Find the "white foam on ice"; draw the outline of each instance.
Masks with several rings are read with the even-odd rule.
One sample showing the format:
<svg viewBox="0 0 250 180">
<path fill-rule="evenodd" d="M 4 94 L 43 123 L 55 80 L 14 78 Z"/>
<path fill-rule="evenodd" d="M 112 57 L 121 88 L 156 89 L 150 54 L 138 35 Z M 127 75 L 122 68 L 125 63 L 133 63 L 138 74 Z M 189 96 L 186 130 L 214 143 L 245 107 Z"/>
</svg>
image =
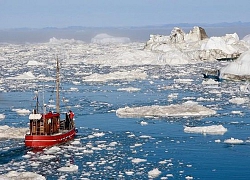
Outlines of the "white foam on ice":
<svg viewBox="0 0 250 180">
<path fill-rule="evenodd" d="M 186 127 L 184 128 L 184 132 L 189 133 L 197 133 L 206 134 L 219 135 L 223 135 L 226 131 L 227 133 L 227 128 L 226 128 L 221 125 L 211 125 L 211 126 L 195 127 Z"/>
<path fill-rule="evenodd" d="M 10 127 L 6 125 L 2 126 L 0 126 L 0 138 L 15 139 L 20 139 L 24 138 L 25 134 L 26 134 L 30 131 L 29 130 L 28 128 L 20 128 Z"/>
<path fill-rule="evenodd" d="M 150 106 L 134 107 L 130 107 L 120 108 L 116 110 L 116 115 L 119 117 L 125 117 L 129 118 L 138 117 L 173 117 L 190 116 L 188 117 L 195 116 L 207 116 L 216 114 L 216 111 L 213 110 L 205 107 L 195 102 L 188 101 L 188 102 L 181 104 L 174 105 L 174 104 L 167 106 L 162 106 L 156 105 Z"/>
</svg>

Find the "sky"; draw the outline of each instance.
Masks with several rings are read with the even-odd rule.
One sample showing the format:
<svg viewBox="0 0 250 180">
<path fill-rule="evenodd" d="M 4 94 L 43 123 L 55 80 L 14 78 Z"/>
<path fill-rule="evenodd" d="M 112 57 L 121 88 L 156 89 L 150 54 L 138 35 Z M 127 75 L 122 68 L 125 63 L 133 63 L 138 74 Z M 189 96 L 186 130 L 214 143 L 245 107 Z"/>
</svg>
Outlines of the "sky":
<svg viewBox="0 0 250 180">
<path fill-rule="evenodd" d="M 250 22 L 250 13 L 249 9 L 250 5 L 250 0 L 0 0 L 0 29 L 17 28 L 33 28 L 56 27 L 61 28 L 71 26 L 98 27 L 118 27 L 137 26 L 158 25 L 178 23 L 206 23 L 235 22 L 239 21 L 244 22 Z"/>
</svg>

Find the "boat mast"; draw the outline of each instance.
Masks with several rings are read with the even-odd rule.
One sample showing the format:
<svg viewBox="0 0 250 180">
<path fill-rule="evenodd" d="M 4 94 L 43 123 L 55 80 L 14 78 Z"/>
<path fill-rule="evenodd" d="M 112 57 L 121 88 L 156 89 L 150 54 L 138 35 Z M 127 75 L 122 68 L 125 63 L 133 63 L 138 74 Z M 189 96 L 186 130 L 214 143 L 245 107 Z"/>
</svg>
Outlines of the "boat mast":
<svg viewBox="0 0 250 180">
<path fill-rule="evenodd" d="M 59 96 L 59 82 L 60 84 L 59 77 L 59 72 L 60 74 L 59 69 L 59 65 L 58 56 L 56 62 L 57 63 L 56 74 L 56 109 L 57 113 L 60 113 L 60 108 L 59 107 L 60 103 Z"/>
</svg>

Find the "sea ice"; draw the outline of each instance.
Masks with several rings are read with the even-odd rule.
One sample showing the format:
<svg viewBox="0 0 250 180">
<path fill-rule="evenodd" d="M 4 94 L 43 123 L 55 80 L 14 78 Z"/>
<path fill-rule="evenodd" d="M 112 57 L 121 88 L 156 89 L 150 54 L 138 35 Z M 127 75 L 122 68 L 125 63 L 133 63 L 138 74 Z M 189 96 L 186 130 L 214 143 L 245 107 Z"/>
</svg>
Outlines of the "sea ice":
<svg viewBox="0 0 250 180">
<path fill-rule="evenodd" d="M 5 115 L 4 114 L 0 114 L 0 120 L 1 120 L 5 119 Z"/>
<path fill-rule="evenodd" d="M 71 172 L 78 171 L 78 166 L 76 165 L 72 165 L 71 163 L 71 165 L 59 168 L 57 170 L 61 172 Z"/>
<path fill-rule="evenodd" d="M 227 129 L 225 128 L 221 125 L 210 125 L 212 126 L 196 127 L 186 127 L 184 128 L 184 132 L 189 133 L 199 133 L 206 134 L 219 135 L 223 135 L 226 131 L 227 133 Z"/>
<path fill-rule="evenodd" d="M 147 160 L 145 159 L 138 158 L 134 158 L 133 160 L 132 158 L 132 163 L 136 163 L 135 164 L 143 162 L 147 162 Z"/>
<path fill-rule="evenodd" d="M 203 106 L 196 103 L 187 102 L 182 104 L 176 105 L 173 104 L 168 106 L 163 106 L 155 105 L 151 106 L 133 107 L 129 108 L 131 107 L 120 108 L 116 110 L 116 112 L 117 116 L 122 118 L 124 117 L 128 118 L 139 117 L 172 117 L 191 116 L 207 116 L 216 114 L 216 111 L 207 108 Z"/>
<path fill-rule="evenodd" d="M 242 98 L 237 97 L 230 99 L 229 102 L 235 104 L 240 104 L 238 105 L 242 104 L 247 103 L 245 102 L 250 101 L 246 98 Z"/>
<path fill-rule="evenodd" d="M 99 74 L 95 73 L 90 75 L 91 76 L 85 76 L 83 79 L 84 82 L 105 82 L 117 80 L 121 80 L 132 81 L 140 79 L 146 79 L 147 75 L 147 73 L 140 70 L 132 70 L 130 71 L 118 71 L 107 74 Z"/>
<path fill-rule="evenodd" d="M 161 170 L 160 172 L 158 168 L 154 168 L 154 169 L 148 172 L 148 177 L 151 178 L 156 178 L 161 174 Z"/>
<path fill-rule="evenodd" d="M 25 172 L 9 171 L 11 172 L 6 173 L 8 174 L 0 175 L 0 179 L 5 180 L 16 180 L 18 179 L 23 180 L 27 179 L 28 180 L 28 179 L 37 180 L 45 180 L 47 179 L 43 176 L 36 173 L 30 172 Z"/>
<path fill-rule="evenodd" d="M 26 134 L 30 131 L 29 130 L 28 128 L 18 128 L 10 127 L 6 125 L 2 126 L 0 126 L 0 138 L 16 139 L 20 139 L 24 138 L 25 134 Z"/>
<path fill-rule="evenodd" d="M 245 142 L 243 140 L 237 139 L 230 137 L 232 138 L 224 140 L 224 143 L 229 144 L 242 144 Z"/>
</svg>

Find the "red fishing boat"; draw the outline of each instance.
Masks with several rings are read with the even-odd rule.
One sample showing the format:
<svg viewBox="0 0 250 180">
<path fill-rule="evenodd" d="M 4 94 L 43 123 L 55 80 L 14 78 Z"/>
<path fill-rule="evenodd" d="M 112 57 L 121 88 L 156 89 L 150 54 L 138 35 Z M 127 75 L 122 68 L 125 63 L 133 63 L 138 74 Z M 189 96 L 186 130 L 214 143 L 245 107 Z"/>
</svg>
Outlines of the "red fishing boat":
<svg viewBox="0 0 250 180">
<path fill-rule="evenodd" d="M 38 94 L 37 96 L 37 100 L 36 109 L 33 110 L 32 114 L 29 115 L 30 127 L 30 133 L 25 135 L 25 146 L 35 148 L 42 148 L 51 146 L 64 143 L 69 141 L 73 139 L 77 133 L 77 129 L 75 128 L 74 119 L 73 120 L 74 115 L 72 111 L 69 112 L 71 113 L 65 113 L 65 118 L 61 120 L 60 114 L 59 101 L 59 64 L 57 59 L 57 65 L 56 88 L 56 111 L 57 112 L 53 113 L 51 111 L 46 113 L 44 109 L 44 112 L 39 114 L 38 109 Z"/>
</svg>

